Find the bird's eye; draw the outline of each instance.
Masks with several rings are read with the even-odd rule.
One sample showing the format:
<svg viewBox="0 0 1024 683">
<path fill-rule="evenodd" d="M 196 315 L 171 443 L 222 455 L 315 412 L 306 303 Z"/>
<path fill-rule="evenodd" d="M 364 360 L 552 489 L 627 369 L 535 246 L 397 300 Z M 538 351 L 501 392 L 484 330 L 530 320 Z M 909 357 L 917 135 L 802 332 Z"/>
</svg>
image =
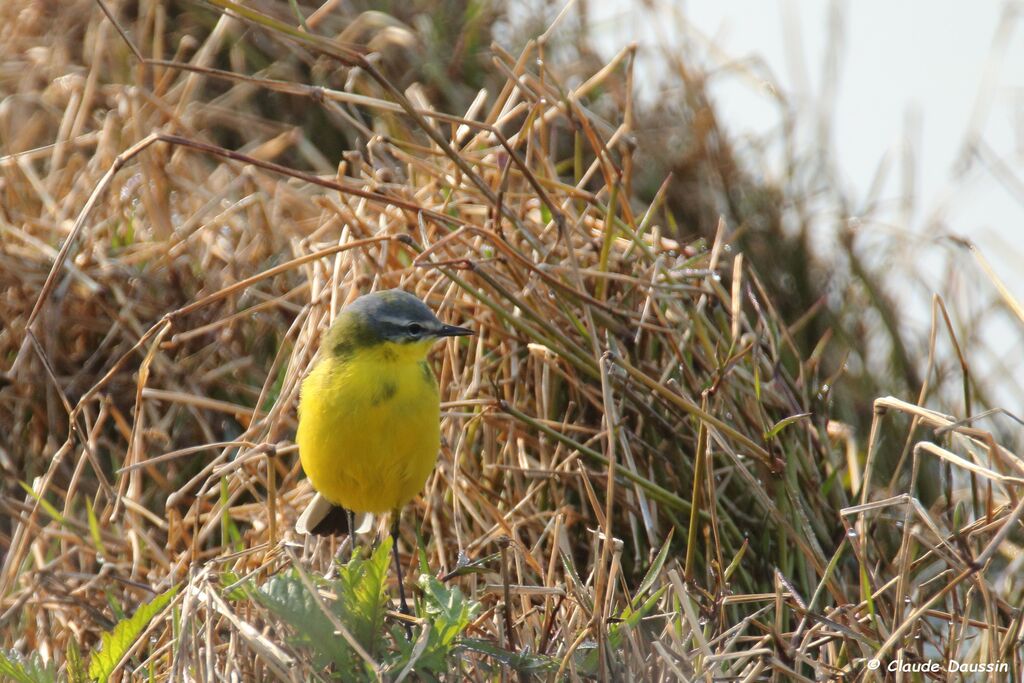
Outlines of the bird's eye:
<svg viewBox="0 0 1024 683">
<path fill-rule="evenodd" d="M 419 336 L 423 332 L 423 328 L 420 324 L 416 323 L 412 323 L 408 325 L 407 330 L 411 336 Z"/>
</svg>

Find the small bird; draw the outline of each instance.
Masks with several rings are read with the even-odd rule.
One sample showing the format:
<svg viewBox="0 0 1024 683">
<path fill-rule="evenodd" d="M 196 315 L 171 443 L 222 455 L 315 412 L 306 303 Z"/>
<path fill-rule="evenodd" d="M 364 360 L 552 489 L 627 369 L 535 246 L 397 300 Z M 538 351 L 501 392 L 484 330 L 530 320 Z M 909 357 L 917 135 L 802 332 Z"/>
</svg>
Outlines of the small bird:
<svg viewBox="0 0 1024 683">
<path fill-rule="evenodd" d="M 472 330 L 442 323 L 424 302 L 409 292 L 395 289 L 363 295 L 342 309 L 323 340 L 318 361 L 301 385 L 297 439 L 301 464 L 317 494 L 296 523 L 296 531 L 318 535 L 353 532 L 353 513 L 393 513 L 391 531 L 402 613 L 408 614 L 397 548 L 400 510 L 421 490 L 435 465 L 440 445 L 440 401 L 437 380 L 426 356 L 438 339 L 475 334 Z"/>
</svg>

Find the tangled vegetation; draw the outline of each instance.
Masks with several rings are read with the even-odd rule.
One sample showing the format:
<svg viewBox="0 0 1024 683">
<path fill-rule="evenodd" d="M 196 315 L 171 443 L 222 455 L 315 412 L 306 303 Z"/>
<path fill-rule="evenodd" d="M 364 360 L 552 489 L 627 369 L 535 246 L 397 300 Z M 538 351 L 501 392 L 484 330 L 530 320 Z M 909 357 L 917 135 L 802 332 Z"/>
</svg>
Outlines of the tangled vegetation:
<svg viewBox="0 0 1024 683">
<path fill-rule="evenodd" d="M 586 50 L 556 59 L 558 22 L 511 54 L 492 42 L 504 18 L 484 2 L 443 2 L 393 13 L 306 8 L 301 2 L 212 0 L 209 6 L 72 0 L 55 11 L 38 2 L 1 6 L 0 288 L 0 467 L 0 548 L 0 672 L 14 680 L 248 680 L 413 679 L 786 680 L 867 679 L 871 660 L 1002 662 L 1020 679 L 1024 462 L 974 423 L 969 388 L 964 416 L 925 407 L 937 363 L 934 355 L 893 382 L 845 367 L 857 329 L 846 324 L 853 314 L 812 294 L 824 268 L 804 252 L 796 302 L 766 247 L 775 233 L 785 257 L 807 245 L 782 234 L 777 210 L 785 190 L 759 184 L 741 171 L 695 73 L 677 110 L 679 163 L 647 164 L 649 146 L 634 106 L 630 51 L 602 66 Z M 480 335 L 439 348 L 433 359 L 443 394 L 442 454 L 424 492 L 405 513 L 399 548 L 417 601 L 411 641 L 393 610 L 388 540 L 372 531 L 353 548 L 296 536 L 291 527 L 310 495 L 293 444 L 298 387 L 334 314 L 359 293 L 393 286 L 412 290 L 448 320 L 472 326 Z M 888 386 L 904 398 L 864 396 Z"/>
</svg>

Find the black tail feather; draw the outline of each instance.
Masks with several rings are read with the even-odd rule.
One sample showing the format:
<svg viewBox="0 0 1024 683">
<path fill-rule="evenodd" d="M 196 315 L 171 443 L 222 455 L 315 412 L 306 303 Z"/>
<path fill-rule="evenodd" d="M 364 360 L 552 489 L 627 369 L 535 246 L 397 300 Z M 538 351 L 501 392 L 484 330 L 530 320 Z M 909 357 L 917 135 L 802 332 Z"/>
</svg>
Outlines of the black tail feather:
<svg viewBox="0 0 1024 683">
<path fill-rule="evenodd" d="M 322 536 L 327 535 L 348 535 L 351 530 L 350 522 L 352 518 L 351 512 L 340 506 L 332 506 L 328 512 L 311 528 L 309 529 L 309 533 Z"/>
</svg>

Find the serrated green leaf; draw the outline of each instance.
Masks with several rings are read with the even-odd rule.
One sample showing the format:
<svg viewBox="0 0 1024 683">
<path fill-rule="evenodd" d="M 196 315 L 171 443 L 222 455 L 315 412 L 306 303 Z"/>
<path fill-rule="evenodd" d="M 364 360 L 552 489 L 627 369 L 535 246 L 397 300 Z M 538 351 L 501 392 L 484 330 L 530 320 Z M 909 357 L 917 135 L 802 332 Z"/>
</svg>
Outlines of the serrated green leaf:
<svg viewBox="0 0 1024 683">
<path fill-rule="evenodd" d="M 334 624 L 317 599 L 311 595 L 296 570 L 274 576 L 252 593 L 252 597 L 291 627 L 295 634 L 291 640 L 294 645 L 308 648 L 317 667 L 333 669 L 337 675 L 347 679 L 365 673 L 364 663 L 344 638 L 337 634 Z M 376 657 L 384 644 L 384 620 L 388 603 L 387 577 L 392 541 L 388 538 L 380 544 L 369 558 L 356 557 L 337 567 L 338 577 L 332 581 L 319 581 L 325 590 L 337 596 L 332 600 L 323 600 L 330 612 L 372 657 Z"/>
<path fill-rule="evenodd" d="M 357 557 L 339 568 L 338 579 L 334 582 L 338 600 L 339 616 L 360 645 L 372 655 L 379 649 L 388 600 L 386 583 L 392 545 L 392 539 L 388 536 L 378 546 L 368 560 Z"/>
<path fill-rule="evenodd" d="M 66 652 L 66 670 L 68 683 L 88 683 L 88 680 L 84 662 L 76 640 L 69 640 Z"/>
<path fill-rule="evenodd" d="M 44 664 L 38 653 L 34 653 L 29 657 L 24 657 L 17 652 L 0 650 L 0 676 L 3 680 L 12 681 L 16 683 L 56 683 L 56 669 L 53 663 Z"/>
<path fill-rule="evenodd" d="M 332 665 L 341 671 L 350 672 L 355 664 L 355 654 L 343 638 L 337 636 L 333 625 L 298 576 L 297 571 L 293 570 L 273 576 L 256 590 L 251 592 L 252 598 L 287 624 L 296 634 L 290 640 L 296 645 L 307 647 L 311 651 L 314 664 L 321 669 Z"/>
<path fill-rule="evenodd" d="M 453 643 L 455 639 L 468 625 L 477 611 L 478 604 L 466 599 L 457 587 L 447 587 L 434 577 L 429 575 L 420 575 L 418 583 L 424 595 L 424 609 L 426 617 L 433 628 L 439 643 L 447 648 Z"/>
<path fill-rule="evenodd" d="M 88 671 L 90 677 L 103 683 L 107 680 L 123 657 L 131 648 L 153 618 L 167 606 L 176 594 L 176 586 L 138 607 L 132 617 L 121 621 L 111 630 L 102 634 L 100 649 L 92 656 Z"/>
<path fill-rule="evenodd" d="M 415 656 L 413 670 L 420 678 L 431 679 L 442 675 L 449 670 L 450 657 L 459 645 L 461 635 L 480 609 L 479 603 L 467 599 L 457 587 L 448 587 L 430 574 L 421 574 L 417 581 L 423 596 L 421 617 L 428 623 L 427 642 L 416 644 L 399 637 L 394 640 L 400 656 L 392 665 L 398 671 Z"/>
</svg>

